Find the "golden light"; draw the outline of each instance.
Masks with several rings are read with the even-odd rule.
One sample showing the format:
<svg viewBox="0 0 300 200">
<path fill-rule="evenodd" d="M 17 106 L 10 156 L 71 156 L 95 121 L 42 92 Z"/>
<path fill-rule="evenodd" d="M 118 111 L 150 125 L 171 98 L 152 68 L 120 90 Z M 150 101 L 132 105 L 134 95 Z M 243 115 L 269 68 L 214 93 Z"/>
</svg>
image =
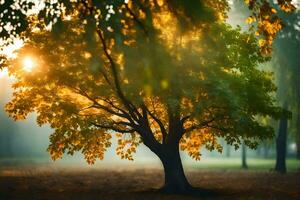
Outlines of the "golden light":
<svg viewBox="0 0 300 200">
<path fill-rule="evenodd" d="M 4 77 L 7 77 L 8 76 L 8 72 L 7 68 L 2 68 L 4 69 L 0 69 L 0 79 Z"/>
<path fill-rule="evenodd" d="M 23 69 L 28 72 L 31 72 L 32 70 L 36 65 L 36 64 L 32 58 L 28 56 L 29 57 L 25 57 L 23 61 Z"/>
</svg>

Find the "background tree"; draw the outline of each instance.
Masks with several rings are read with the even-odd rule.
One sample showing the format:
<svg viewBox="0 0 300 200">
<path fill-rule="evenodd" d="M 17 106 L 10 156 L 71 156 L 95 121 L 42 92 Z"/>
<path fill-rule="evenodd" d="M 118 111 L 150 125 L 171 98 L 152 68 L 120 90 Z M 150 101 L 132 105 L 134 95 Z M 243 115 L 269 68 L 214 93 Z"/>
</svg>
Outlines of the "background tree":
<svg viewBox="0 0 300 200">
<path fill-rule="evenodd" d="M 300 114 L 299 116 L 300 88 L 299 89 L 300 80 L 299 76 L 300 72 L 298 54 L 300 50 L 300 29 L 299 25 L 300 21 L 300 11 L 298 10 L 288 16 L 284 13 L 280 13 L 281 17 L 285 24 L 285 29 L 281 32 L 276 40 L 275 45 L 275 55 L 276 59 L 273 59 L 276 74 L 278 80 L 282 79 L 279 86 L 279 91 L 286 91 L 285 93 L 281 92 L 278 95 L 279 100 L 283 103 L 284 101 L 288 101 L 290 110 L 292 110 L 293 116 L 291 123 L 289 127 L 291 133 L 290 137 L 293 137 L 297 147 L 297 158 L 300 158 Z"/>
<path fill-rule="evenodd" d="M 285 115 L 283 115 L 280 120 L 279 122 L 279 126 L 278 133 L 276 140 L 276 150 L 277 154 L 276 157 L 276 161 L 275 170 L 282 173 L 286 173 L 286 152 L 287 140 L 288 122 L 288 117 Z M 288 106 L 285 102 L 284 106 L 285 108 Z"/>
<path fill-rule="evenodd" d="M 53 159 L 61 158 L 64 152 L 72 154 L 76 151 L 82 151 L 88 163 L 94 163 L 96 159 L 102 159 L 105 151 L 111 144 L 111 136 L 115 131 L 119 138 L 117 152 L 122 158 L 133 160 L 132 155 L 140 143 L 144 144 L 161 159 L 165 173 L 165 190 L 171 192 L 187 192 L 192 188 L 185 177 L 178 149 L 187 151 L 192 158 L 200 159 L 200 147 L 204 146 L 210 150 L 216 149 L 221 151 L 221 147 L 217 142 L 217 137 L 222 137 L 237 148 L 242 141 L 252 148 L 256 146 L 258 140 L 273 137 L 273 131 L 271 127 L 263 125 L 257 120 L 258 116 L 280 117 L 281 110 L 276 104 L 272 94 L 275 90 L 270 73 L 257 69 L 258 64 L 265 62 L 268 58 L 262 55 L 268 53 L 274 36 L 282 28 L 275 14 L 272 7 L 264 1 L 246 1 L 259 23 L 258 34 L 265 38 L 260 47 L 253 33 L 242 33 L 240 29 L 233 29 L 224 23 L 229 8 L 226 1 L 162 1 L 64 1 L 55 3 L 46 1 L 43 9 L 25 18 L 26 30 L 16 34 L 29 39 L 19 53 L 18 58 L 7 64 L 11 74 L 16 77 L 14 98 L 5 108 L 15 120 L 23 119 L 31 112 L 37 112 L 37 121 L 40 125 L 49 123 L 55 131 L 50 138 L 49 151 Z M 36 68 L 23 70 L 23 60 L 30 57 L 36 60 Z M 281 8 L 286 11 L 294 10 L 289 1 L 279 1 Z"/>
<path fill-rule="evenodd" d="M 242 164 L 242 168 L 244 169 L 248 169 L 247 160 L 247 151 L 246 146 L 243 142 L 242 144 L 241 151 Z"/>
<path fill-rule="evenodd" d="M 226 144 L 226 157 L 228 157 L 229 158 L 231 154 L 231 146 L 228 144 Z"/>
</svg>

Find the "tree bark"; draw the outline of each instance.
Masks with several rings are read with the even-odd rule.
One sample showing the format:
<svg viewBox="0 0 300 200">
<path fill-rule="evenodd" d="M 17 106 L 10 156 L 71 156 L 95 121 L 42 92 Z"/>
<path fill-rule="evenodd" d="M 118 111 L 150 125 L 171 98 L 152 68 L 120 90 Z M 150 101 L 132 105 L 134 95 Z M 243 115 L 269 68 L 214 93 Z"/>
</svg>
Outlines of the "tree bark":
<svg viewBox="0 0 300 200">
<path fill-rule="evenodd" d="M 280 120 L 279 125 L 278 135 L 276 139 L 276 150 L 277 154 L 276 159 L 276 163 L 275 170 L 278 172 L 282 173 L 286 173 L 286 152 L 287 134 L 288 120 L 286 115 L 283 115 Z"/>
<path fill-rule="evenodd" d="M 299 140 L 296 144 L 297 151 L 296 153 L 296 157 L 299 161 L 300 159 L 300 142 Z"/>
<path fill-rule="evenodd" d="M 242 146 L 242 168 L 244 169 L 248 169 L 248 166 L 246 160 L 246 147 L 243 141 Z"/>
<path fill-rule="evenodd" d="M 300 160 L 300 109 L 298 109 L 296 120 L 296 137 L 295 135 L 296 141 L 296 150 L 297 148 L 296 152 L 297 150 L 296 154 L 296 158 Z"/>
<path fill-rule="evenodd" d="M 164 145 L 162 149 L 162 151 L 158 158 L 160 158 L 164 168 L 165 178 L 165 183 L 162 189 L 164 191 L 170 193 L 186 193 L 191 191 L 192 187 L 188 181 L 185 175 L 179 151 L 179 145 Z"/>
<path fill-rule="evenodd" d="M 165 181 L 164 185 L 161 190 L 168 193 L 190 193 L 196 191 L 190 184 L 187 179 L 185 175 L 181 159 L 179 149 L 179 142 L 184 132 L 182 122 L 179 116 L 170 109 L 168 109 L 169 121 L 168 134 L 163 137 L 165 137 L 162 143 L 159 143 L 155 138 L 148 124 L 145 119 L 145 122 L 140 129 L 140 133 L 143 139 L 144 144 L 154 153 L 158 156 L 162 163 L 164 170 L 165 177 Z M 201 190 L 202 193 L 207 191 Z"/>
</svg>

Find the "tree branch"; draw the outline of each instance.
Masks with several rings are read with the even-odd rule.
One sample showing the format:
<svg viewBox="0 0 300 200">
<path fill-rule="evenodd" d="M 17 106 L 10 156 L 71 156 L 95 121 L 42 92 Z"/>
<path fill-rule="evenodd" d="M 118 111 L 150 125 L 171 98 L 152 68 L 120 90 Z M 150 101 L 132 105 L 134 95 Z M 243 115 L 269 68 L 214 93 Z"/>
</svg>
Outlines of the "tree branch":
<svg viewBox="0 0 300 200">
<path fill-rule="evenodd" d="M 147 37 L 149 36 L 149 34 L 147 30 L 144 25 L 133 12 L 129 7 L 127 3 L 125 3 L 125 6 L 130 15 L 132 16 L 134 20 L 141 28 L 144 32 Z"/>
<path fill-rule="evenodd" d="M 234 130 L 230 128 L 226 128 L 217 126 L 210 125 L 206 125 L 206 127 L 207 127 L 221 131 L 226 132 L 231 131 L 229 130 Z"/>
<path fill-rule="evenodd" d="M 184 124 L 186 120 L 189 120 L 187 119 L 191 117 L 191 115 L 189 115 L 184 117 L 181 119 L 182 124 Z"/>
<path fill-rule="evenodd" d="M 198 124 L 190 126 L 189 128 L 185 129 L 184 128 L 184 133 L 186 133 L 192 131 L 196 129 L 203 128 L 201 127 L 208 126 L 211 122 L 215 121 L 215 118 L 212 118 L 212 119 L 205 121 L 202 122 Z"/>
<path fill-rule="evenodd" d="M 102 31 L 97 26 L 96 32 L 98 36 L 100 39 L 103 49 L 104 53 L 110 64 L 111 72 L 112 70 L 112 75 L 113 77 L 117 95 L 123 103 L 124 105 L 128 110 L 131 117 L 136 121 L 138 121 L 140 117 L 142 117 L 133 104 L 126 98 L 121 89 L 117 71 L 117 67 L 116 67 L 115 63 L 110 55 L 109 51 L 108 53 L 108 48 L 105 41 Z M 83 0 L 82 1 L 82 2 L 84 6 L 90 13 L 91 14 L 95 13 L 95 11 L 93 5 L 89 5 L 87 1 Z"/>
<path fill-rule="evenodd" d="M 163 136 L 163 143 L 166 143 L 167 136 L 167 132 L 163 124 L 160 119 L 155 116 L 147 107 L 144 103 L 143 106 L 147 112 L 155 121 L 159 126 L 162 134 Z"/>
<path fill-rule="evenodd" d="M 128 120 L 133 123 L 135 122 L 131 119 L 131 118 L 129 114 L 123 109 L 115 105 L 112 101 L 107 98 L 108 99 L 101 99 L 110 105 L 114 108 L 118 110 L 122 113 L 127 116 Z"/>
<path fill-rule="evenodd" d="M 113 125 L 107 125 L 99 124 L 92 122 L 91 123 L 91 124 L 99 128 L 110 130 L 111 130 L 121 133 L 132 133 L 136 131 L 135 129 L 122 129 L 118 127 L 114 127 Z"/>
<path fill-rule="evenodd" d="M 100 104 L 94 99 L 87 94 L 84 90 L 80 89 L 77 89 L 76 87 L 76 89 L 79 93 L 80 94 L 85 97 L 89 99 L 89 100 L 93 102 L 93 106 L 92 104 L 91 107 L 98 108 L 103 110 L 111 114 L 115 115 L 119 117 L 125 118 L 130 121 L 131 119 L 125 114 L 117 112 L 105 106 Z"/>
<path fill-rule="evenodd" d="M 143 139 L 144 144 L 145 144 L 153 151 L 158 151 L 160 144 L 155 138 L 151 131 L 150 127 L 145 124 L 140 120 L 144 118 L 143 117 L 139 112 L 132 102 L 129 101 L 122 92 L 118 76 L 117 69 L 117 68 L 108 50 L 108 48 L 106 44 L 102 30 L 98 27 L 97 26 L 96 32 L 98 36 L 100 39 L 103 49 L 105 57 L 108 59 L 114 82 L 114 83 L 116 90 L 116 94 L 128 111 L 130 116 L 134 121 L 138 123 L 137 127 L 137 131 L 139 132 Z M 95 13 L 93 5 L 89 5 L 89 3 L 92 4 L 92 2 L 87 3 L 87 1 L 83 0 L 82 1 L 82 2 L 84 6 L 91 14 Z"/>
</svg>

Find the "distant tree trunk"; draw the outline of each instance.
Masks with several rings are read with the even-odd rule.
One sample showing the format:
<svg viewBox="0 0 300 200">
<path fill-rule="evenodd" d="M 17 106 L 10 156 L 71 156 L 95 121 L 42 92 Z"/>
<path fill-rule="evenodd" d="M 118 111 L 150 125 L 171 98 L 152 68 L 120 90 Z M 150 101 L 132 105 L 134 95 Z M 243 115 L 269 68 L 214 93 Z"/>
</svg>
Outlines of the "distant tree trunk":
<svg viewBox="0 0 300 200">
<path fill-rule="evenodd" d="M 286 152 L 287 134 L 288 120 L 286 115 L 283 115 L 280 120 L 279 125 L 278 135 L 276 139 L 276 152 L 277 150 L 276 163 L 275 170 L 281 173 L 286 173 Z M 286 108 L 287 106 L 283 107 Z"/>
<path fill-rule="evenodd" d="M 300 112 L 298 109 L 296 120 L 296 137 L 295 135 L 296 139 L 296 146 L 297 150 L 296 155 L 297 159 L 300 159 Z"/>
<path fill-rule="evenodd" d="M 259 157 L 261 157 L 261 152 L 262 148 L 263 147 L 259 146 L 256 151 L 256 155 Z"/>
<path fill-rule="evenodd" d="M 269 154 L 269 148 L 267 144 L 265 143 L 263 148 L 264 150 L 264 158 L 268 158 Z"/>
<path fill-rule="evenodd" d="M 300 141 L 297 141 L 296 146 L 297 149 L 296 156 L 297 159 L 300 160 Z"/>
<path fill-rule="evenodd" d="M 226 157 L 228 157 L 229 159 L 231 151 L 231 146 L 228 144 L 226 144 Z"/>
<path fill-rule="evenodd" d="M 244 169 L 248 169 L 246 158 L 246 146 L 243 141 L 242 146 L 242 168 Z"/>
</svg>

